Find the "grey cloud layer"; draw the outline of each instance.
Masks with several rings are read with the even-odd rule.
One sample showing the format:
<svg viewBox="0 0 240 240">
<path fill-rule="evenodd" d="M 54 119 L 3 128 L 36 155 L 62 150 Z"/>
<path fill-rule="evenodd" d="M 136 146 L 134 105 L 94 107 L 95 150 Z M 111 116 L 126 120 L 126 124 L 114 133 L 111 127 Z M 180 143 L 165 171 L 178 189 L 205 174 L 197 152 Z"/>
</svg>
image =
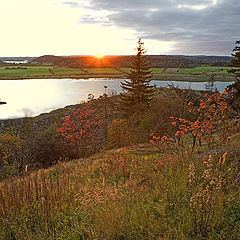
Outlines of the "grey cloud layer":
<svg viewBox="0 0 240 240">
<path fill-rule="evenodd" d="M 230 54 L 236 40 L 240 39 L 240 0 L 219 0 L 215 6 L 210 0 L 120 0 L 90 0 L 90 9 L 97 11 L 102 10 L 113 11 L 108 16 L 108 24 L 111 24 L 123 27 L 131 28 L 135 30 L 144 38 L 153 39 L 161 41 L 172 41 L 177 42 L 174 52 L 178 53 L 201 54 Z M 190 5 L 192 6 L 205 5 L 209 7 L 201 10 L 196 10 L 189 8 L 179 8 L 178 5 Z M 95 19 L 94 16 L 86 16 L 82 21 L 90 23 L 96 23 L 100 19 Z M 106 21 L 103 23 L 106 25 Z"/>
</svg>

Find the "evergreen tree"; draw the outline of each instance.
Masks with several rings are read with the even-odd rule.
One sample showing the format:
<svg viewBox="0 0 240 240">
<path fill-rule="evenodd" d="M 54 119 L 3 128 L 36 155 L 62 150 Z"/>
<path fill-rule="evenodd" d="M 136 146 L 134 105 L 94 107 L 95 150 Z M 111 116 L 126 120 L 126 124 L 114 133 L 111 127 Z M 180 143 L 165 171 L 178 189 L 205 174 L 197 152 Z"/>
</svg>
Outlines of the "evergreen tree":
<svg viewBox="0 0 240 240">
<path fill-rule="evenodd" d="M 140 38 L 136 49 L 137 53 L 133 58 L 132 65 L 130 69 L 130 73 L 126 75 L 127 80 L 121 81 L 121 86 L 125 93 L 121 95 L 121 99 L 120 103 L 121 105 L 121 109 L 126 113 L 135 112 L 138 108 L 140 111 L 141 107 L 140 106 L 148 107 L 151 100 L 155 91 L 155 86 L 150 86 L 150 82 L 152 77 L 149 64 L 146 59 L 146 55 L 144 55 L 146 52 L 144 45 Z"/>
<path fill-rule="evenodd" d="M 209 80 L 205 85 L 205 90 L 212 92 L 217 91 L 216 84 L 214 83 L 215 75 L 213 74 L 212 73 Z"/>
<path fill-rule="evenodd" d="M 232 85 L 228 86 L 228 89 L 233 92 L 232 106 L 238 113 L 239 115 L 240 111 L 240 40 L 236 42 L 236 45 L 234 49 L 233 50 L 234 53 L 231 55 L 235 58 L 231 61 L 230 66 L 232 67 L 234 67 L 227 72 L 232 73 L 235 75 L 235 81 Z"/>
</svg>

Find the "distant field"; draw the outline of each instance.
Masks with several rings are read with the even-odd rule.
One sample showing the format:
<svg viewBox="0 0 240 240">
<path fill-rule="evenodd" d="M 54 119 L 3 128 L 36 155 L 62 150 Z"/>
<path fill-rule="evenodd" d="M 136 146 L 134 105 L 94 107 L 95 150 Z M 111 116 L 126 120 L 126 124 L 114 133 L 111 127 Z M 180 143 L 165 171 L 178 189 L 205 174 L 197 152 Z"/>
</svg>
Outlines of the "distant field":
<svg viewBox="0 0 240 240">
<path fill-rule="evenodd" d="M 107 73 L 107 74 L 112 73 L 118 73 L 119 75 L 120 71 L 119 70 L 112 68 L 85 68 L 84 71 L 85 69 L 88 73 L 92 74 L 96 74 Z"/>
<path fill-rule="evenodd" d="M 81 69 L 73 68 L 61 68 L 55 67 L 51 69 L 52 73 L 55 74 L 59 75 L 64 74 L 64 75 L 71 74 L 84 74 L 84 73 Z"/>
<path fill-rule="evenodd" d="M 44 75 L 48 75 L 50 74 L 48 69 L 50 68 L 46 66 L 31 67 L 23 66 L 21 67 L 25 67 L 28 69 L 5 69 L 5 67 L 0 67 L 0 77 L 9 77 L 26 76 L 33 76 Z M 14 66 L 14 68 L 17 68 L 19 66 Z M 12 68 L 11 66 L 10 68 Z"/>
<path fill-rule="evenodd" d="M 211 72 L 219 74 L 223 74 L 228 72 L 226 71 L 230 69 L 230 67 L 216 67 L 204 66 L 200 66 L 202 67 L 188 68 L 184 68 L 180 69 L 179 73 L 204 73 Z"/>
<path fill-rule="evenodd" d="M 182 73 L 189 74 L 193 73 L 194 74 L 213 73 L 220 74 L 227 74 L 227 70 L 231 69 L 229 68 L 231 67 L 218 67 L 202 66 L 203 67 L 187 68 L 179 68 L 179 72 L 177 73 Z M 151 68 L 151 69 L 154 75 L 155 74 L 164 73 L 164 68 Z M 129 68 L 121 68 L 122 71 L 129 72 Z"/>
<path fill-rule="evenodd" d="M 196 82 L 206 82 L 210 80 L 210 75 L 204 74 L 193 75 L 191 74 L 185 74 L 179 73 L 177 74 L 153 74 L 153 80 L 164 81 L 177 81 Z M 224 81 L 222 82 L 230 81 L 234 81 L 234 77 L 226 74 L 224 75 L 219 74 L 214 77 L 214 81 Z"/>
<path fill-rule="evenodd" d="M 116 68 L 87 68 L 83 69 L 73 68 L 58 67 L 48 66 L 32 66 L 22 65 L 20 66 L 0 67 L 0 79 L 13 79 L 36 78 L 72 78 L 105 77 L 122 77 L 126 73 L 131 70 L 128 68 L 114 69 Z M 201 66 L 203 67 L 189 68 L 182 68 L 173 70 L 171 73 L 167 71 L 165 73 L 163 68 L 151 68 L 153 75 L 153 80 L 168 81 L 209 81 L 211 74 L 215 74 L 215 81 L 234 81 L 234 77 L 230 75 L 226 72 L 230 67 L 217 67 Z M 27 68 L 25 69 L 17 69 L 17 67 Z"/>
<path fill-rule="evenodd" d="M 98 74 L 96 75 L 103 74 L 119 74 L 123 73 L 119 70 L 118 70 L 111 68 L 88 68 L 84 69 L 72 68 L 57 67 L 41 66 L 11 66 L 6 68 L 4 67 L 0 67 L 0 79 L 2 76 L 2 79 L 7 78 L 13 78 L 30 77 L 43 76 L 48 77 L 52 77 L 57 76 L 55 77 L 60 77 L 61 75 L 66 77 L 69 75 L 85 75 Z M 25 69 L 17 69 L 17 67 L 27 68 Z"/>
</svg>

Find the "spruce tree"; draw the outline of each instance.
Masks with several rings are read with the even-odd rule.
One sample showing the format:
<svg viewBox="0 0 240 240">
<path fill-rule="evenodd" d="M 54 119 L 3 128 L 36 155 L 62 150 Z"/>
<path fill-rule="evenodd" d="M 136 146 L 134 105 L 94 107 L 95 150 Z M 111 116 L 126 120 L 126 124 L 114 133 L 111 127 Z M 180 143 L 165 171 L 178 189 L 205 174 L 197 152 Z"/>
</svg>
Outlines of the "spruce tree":
<svg viewBox="0 0 240 240">
<path fill-rule="evenodd" d="M 233 50 L 234 53 L 231 55 L 235 58 L 231 60 L 230 66 L 232 67 L 234 67 L 227 72 L 232 73 L 235 75 L 235 81 L 232 85 L 228 86 L 228 88 L 233 94 L 232 105 L 233 109 L 237 111 L 238 114 L 240 114 L 240 40 L 238 41 L 236 41 L 236 45 L 234 49 Z"/>
<path fill-rule="evenodd" d="M 121 109 L 126 113 L 134 113 L 137 109 L 140 110 L 144 107 L 148 107 L 151 100 L 155 91 L 155 86 L 150 86 L 150 82 L 152 77 L 152 73 L 150 69 L 150 65 L 146 59 L 146 55 L 144 55 L 146 52 L 144 45 L 140 38 L 136 49 L 137 53 L 133 58 L 132 65 L 130 68 L 130 72 L 126 76 L 126 80 L 121 82 L 121 86 L 125 93 L 121 95 L 121 101 L 120 99 Z"/>
</svg>

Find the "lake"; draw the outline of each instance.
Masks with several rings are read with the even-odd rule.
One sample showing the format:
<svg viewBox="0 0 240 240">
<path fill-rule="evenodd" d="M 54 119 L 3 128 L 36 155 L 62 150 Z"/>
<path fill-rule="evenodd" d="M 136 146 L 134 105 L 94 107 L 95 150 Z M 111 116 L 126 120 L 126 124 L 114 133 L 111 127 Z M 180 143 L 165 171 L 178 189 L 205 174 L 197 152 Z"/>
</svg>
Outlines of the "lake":
<svg viewBox="0 0 240 240">
<path fill-rule="evenodd" d="M 93 94 L 97 98 L 105 92 L 104 86 L 108 86 L 107 91 L 108 94 L 117 93 L 121 92 L 120 82 L 124 80 L 120 79 L 108 79 L 104 78 L 100 79 L 90 79 L 81 79 L 77 80 L 71 79 L 43 79 L 21 80 L 0 80 L 0 100 L 8 103 L 0 106 L 0 119 L 17 118 L 31 116 L 35 116 L 45 112 L 64 107 L 68 105 L 79 103 L 84 100 L 87 100 L 88 94 Z M 189 88 L 193 89 L 204 90 L 206 82 L 199 82 L 157 81 L 151 81 L 158 87 L 166 87 L 171 83 L 180 88 Z M 232 84 L 232 82 L 215 82 L 218 91 L 223 92 L 226 86 Z"/>
<path fill-rule="evenodd" d="M 27 64 L 28 62 L 28 60 L 16 61 L 12 60 L 12 61 L 5 60 L 7 61 L 2 61 L 9 64 Z"/>
</svg>

